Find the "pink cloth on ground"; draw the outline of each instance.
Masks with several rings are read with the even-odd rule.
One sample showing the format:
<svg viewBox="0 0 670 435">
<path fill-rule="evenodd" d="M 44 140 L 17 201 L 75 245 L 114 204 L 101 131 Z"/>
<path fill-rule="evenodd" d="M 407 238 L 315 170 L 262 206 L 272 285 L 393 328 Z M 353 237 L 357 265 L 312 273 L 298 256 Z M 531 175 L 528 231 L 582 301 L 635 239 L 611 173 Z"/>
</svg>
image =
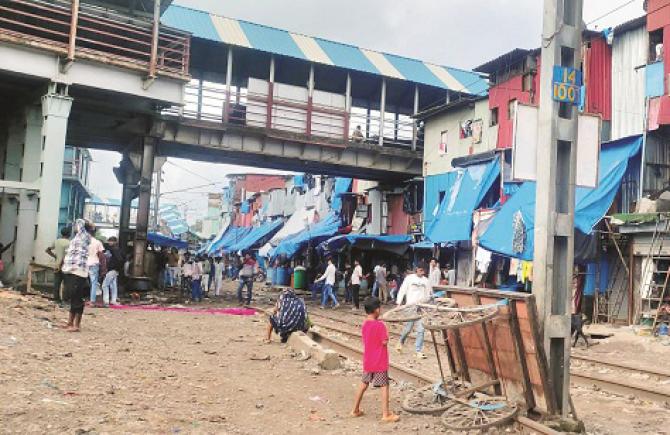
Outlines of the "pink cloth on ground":
<svg viewBox="0 0 670 435">
<path fill-rule="evenodd" d="M 362 326 L 362 339 L 364 347 L 363 362 L 363 368 L 364 372 L 383 372 L 388 370 L 389 366 L 389 359 L 387 345 L 389 336 L 384 322 L 377 320 L 371 320 L 367 319 Z"/>
<path fill-rule="evenodd" d="M 156 305 L 110 305 L 109 308 L 118 310 L 141 311 L 152 311 L 175 312 L 180 312 L 202 314 L 229 315 L 235 315 L 250 316 L 256 314 L 255 310 L 247 308 L 205 308 L 205 309 L 186 307 L 168 307 Z"/>
</svg>

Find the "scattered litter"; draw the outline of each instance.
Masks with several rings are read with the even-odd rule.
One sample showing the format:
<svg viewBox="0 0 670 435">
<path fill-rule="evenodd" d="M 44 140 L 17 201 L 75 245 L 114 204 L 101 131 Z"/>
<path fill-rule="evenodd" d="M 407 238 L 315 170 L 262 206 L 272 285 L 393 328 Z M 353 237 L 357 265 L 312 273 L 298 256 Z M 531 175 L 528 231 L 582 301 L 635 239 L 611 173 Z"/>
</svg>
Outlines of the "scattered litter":
<svg viewBox="0 0 670 435">
<path fill-rule="evenodd" d="M 259 361 L 266 361 L 270 360 L 270 355 L 266 355 L 258 356 L 254 354 L 250 358 L 250 360 Z"/>
<path fill-rule="evenodd" d="M 296 358 L 297 361 L 306 361 L 310 359 L 311 357 L 311 355 L 310 355 L 303 350 L 300 353 Z"/>
<path fill-rule="evenodd" d="M 218 353 L 217 351 L 203 350 L 204 353 L 210 355 L 217 355 Z"/>
<path fill-rule="evenodd" d="M 44 398 L 43 397 L 42 402 L 49 403 L 53 403 L 62 405 L 66 405 L 71 406 L 71 404 L 67 402 L 48 398 Z"/>
<path fill-rule="evenodd" d="M 318 422 L 319 421 L 323 421 L 327 420 L 325 418 L 318 415 L 316 410 L 311 410 L 308 419 L 310 421 Z"/>
</svg>

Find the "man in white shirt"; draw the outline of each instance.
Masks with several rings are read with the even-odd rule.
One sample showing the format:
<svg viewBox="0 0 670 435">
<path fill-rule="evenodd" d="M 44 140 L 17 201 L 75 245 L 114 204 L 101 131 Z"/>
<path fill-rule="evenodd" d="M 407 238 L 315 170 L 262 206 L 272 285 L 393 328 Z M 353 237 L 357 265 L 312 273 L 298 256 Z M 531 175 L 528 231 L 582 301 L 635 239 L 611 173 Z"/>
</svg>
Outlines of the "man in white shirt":
<svg viewBox="0 0 670 435">
<path fill-rule="evenodd" d="M 429 280 L 431 285 L 432 286 L 436 286 L 440 284 L 441 276 L 441 272 L 438 261 L 434 258 L 432 258 L 430 262 Z"/>
<path fill-rule="evenodd" d="M 100 261 L 101 257 L 104 258 L 104 246 L 99 240 L 95 238 L 95 226 L 91 226 L 87 228 L 91 237 L 88 249 L 88 258 L 87 263 L 89 271 L 90 289 L 90 304 L 95 306 L 98 289 L 100 289 L 99 278 L 100 276 L 105 274 L 106 270 L 101 270 L 101 266 Z"/>
<path fill-rule="evenodd" d="M 429 302 L 432 298 L 433 292 L 430 281 L 425 276 L 425 266 L 421 264 L 417 266 L 414 274 L 410 274 L 405 278 L 399 291 L 396 301 L 397 305 L 402 305 L 404 299 L 407 305 L 412 305 Z M 417 319 L 419 320 L 406 322 L 405 326 L 401 334 L 400 340 L 396 347 L 396 351 L 402 352 L 404 343 L 413 328 L 416 327 L 416 339 L 415 343 L 416 357 L 423 360 L 427 356 L 423 353 L 424 333 L 424 327 L 421 319 Z"/>
<path fill-rule="evenodd" d="M 339 304 L 335 295 L 333 292 L 333 288 L 336 281 L 336 274 L 337 270 L 333 263 L 332 258 L 328 258 L 328 264 L 326 269 L 322 276 L 318 278 L 315 282 L 325 281 L 323 288 L 323 293 L 322 300 L 321 309 L 326 309 L 326 304 L 329 298 L 333 300 L 333 309 L 339 308 Z"/>
<path fill-rule="evenodd" d="M 363 274 L 362 268 L 360 264 L 359 260 L 354 260 L 354 268 L 351 275 L 351 287 L 353 299 L 353 304 L 354 302 L 355 309 L 359 309 L 359 301 L 360 285 Z"/>
</svg>

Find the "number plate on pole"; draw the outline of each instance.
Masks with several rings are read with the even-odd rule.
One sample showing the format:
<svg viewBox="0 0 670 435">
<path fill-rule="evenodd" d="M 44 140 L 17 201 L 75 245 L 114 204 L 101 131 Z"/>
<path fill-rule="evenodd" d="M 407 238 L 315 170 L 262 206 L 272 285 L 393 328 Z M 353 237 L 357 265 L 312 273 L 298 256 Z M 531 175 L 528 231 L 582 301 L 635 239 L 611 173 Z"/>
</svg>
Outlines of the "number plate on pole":
<svg viewBox="0 0 670 435">
<path fill-rule="evenodd" d="M 574 68 L 558 66 L 553 66 L 553 75 L 552 86 L 553 90 L 552 94 L 555 101 L 563 102 L 575 105 L 580 105 L 580 95 L 582 83 L 582 72 Z"/>
</svg>

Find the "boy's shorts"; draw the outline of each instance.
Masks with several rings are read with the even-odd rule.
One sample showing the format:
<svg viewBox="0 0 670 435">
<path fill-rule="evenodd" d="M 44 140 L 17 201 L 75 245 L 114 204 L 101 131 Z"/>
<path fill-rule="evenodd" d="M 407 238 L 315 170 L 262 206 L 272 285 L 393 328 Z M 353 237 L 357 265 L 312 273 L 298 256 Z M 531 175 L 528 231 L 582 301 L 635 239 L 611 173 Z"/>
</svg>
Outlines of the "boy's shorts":
<svg viewBox="0 0 670 435">
<path fill-rule="evenodd" d="M 364 372 L 362 378 L 362 382 L 366 384 L 372 384 L 373 387 L 381 387 L 389 385 L 389 380 L 388 371 L 382 372 Z"/>
</svg>

